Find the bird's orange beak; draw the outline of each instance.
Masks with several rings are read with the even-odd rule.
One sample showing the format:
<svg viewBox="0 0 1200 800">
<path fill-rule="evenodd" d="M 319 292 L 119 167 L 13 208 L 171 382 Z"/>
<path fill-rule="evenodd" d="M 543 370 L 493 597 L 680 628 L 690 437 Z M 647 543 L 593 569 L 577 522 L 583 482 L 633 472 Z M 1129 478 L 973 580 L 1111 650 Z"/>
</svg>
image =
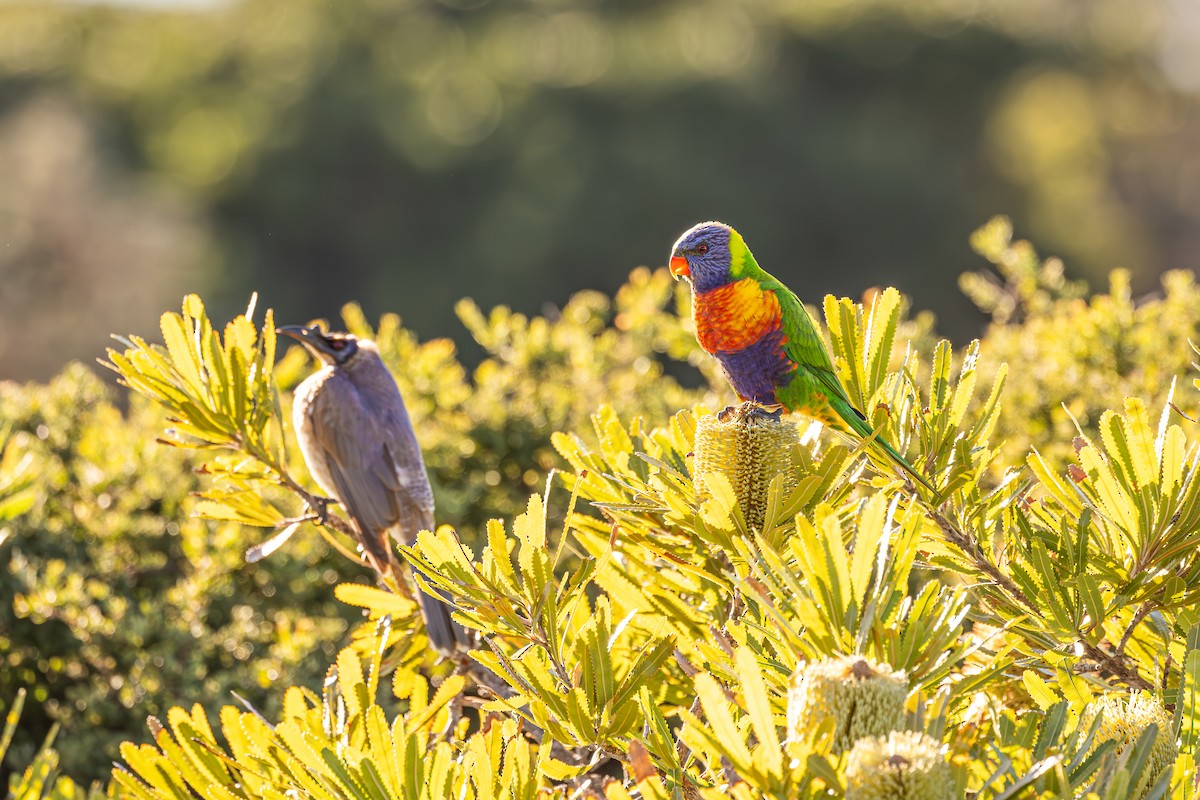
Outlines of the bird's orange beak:
<svg viewBox="0 0 1200 800">
<path fill-rule="evenodd" d="M 680 255 L 675 255 L 670 258 L 669 263 L 669 267 L 671 274 L 677 278 L 690 276 L 690 268 L 686 258 Z"/>
</svg>

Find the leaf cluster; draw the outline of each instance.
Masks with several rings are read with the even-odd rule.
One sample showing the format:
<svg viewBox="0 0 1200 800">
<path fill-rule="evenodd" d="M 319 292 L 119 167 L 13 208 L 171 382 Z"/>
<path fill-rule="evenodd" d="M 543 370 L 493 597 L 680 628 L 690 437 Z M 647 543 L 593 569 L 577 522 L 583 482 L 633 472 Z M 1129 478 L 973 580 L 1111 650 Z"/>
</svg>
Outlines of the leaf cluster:
<svg viewBox="0 0 1200 800">
<path fill-rule="evenodd" d="M 637 273 L 614 306 L 583 295 L 556 320 L 461 310 L 488 358 L 469 378 L 446 343 L 419 343 L 389 317 L 374 331 L 414 410 L 419 436 L 429 430 L 443 522 L 454 520 L 455 500 L 522 497 L 511 524 L 443 525 L 400 550 L 430 588 L 445 593 L 477 640 L 468 658 L 434 665 L 426 652 L 413 604 L 404 594 L 346 583 L 336 593 L 369 614 L 318 691 L 295 687 L 284 692 L 278 721 L 226 707 L 220 741 L 202 711 L 174 711 L 150 728 L 156 745 L 126 746 L 117 790 L 138 797 L 442 797 L 753 797 L 863 797 L 849 755 L 875 745 L 838 746 L 831 717 L 788 722 L 789 692 L 799 665 L 850 655 L 904 674 L 908 688 L 903 725 L 945 759 L 957 798 L 1193 797 L 1200 699 L 1200 619 L 1196 614 L 1200 454 L 1193 423 L 1175 413 L 1170 385 L 1158 401 L 1133 395 L 1057 438 L 1012 456 L 1010 385 L 1027 379 L 989 360 L 992 345 L 1081 313 L 1102 329 L 1122 313 L 1118 302 L 1079 299 L 996 222 L 980 243 L 1014 285 L 1013 311 L 980 342 L 900 347 L 912 325 L 895 290 L 879 291 L 864 304 L 829 297 L 822 308 L 833 362 L 849 393 L 882 435 L 939 488 L 933 493 L 898 472 L 873 441 L 855 441 L 806 423 L 781 461 L 789 475 L 762 476 L 765 505 L 750 519 L 728 477 L 714 471 L 696 488 L 697 419 L 710 412 L 703 397 L 664 377 L 656 355 L 687 356 L 687 329 L 663 309 L 672 292 L 664 274 Z M 289 451 L 279 386 L 291 386 L 304 368 L 298 355 L 272 366 L 273 333 L 244 314 L 219 333 L 197 300 L 188 299 L 181 315 L 164 316 L 165 347 L 134 340 L 111 360 L 128 383 L 153 399 L 173 420 L 172 443 L 190 447 L 206 475 L 196 512 L 281 530 L 315 520 L 329 542 L 339 543 L 336 512 L 314 520 L 310 487 Z M 1164 712 L 1130 739 L 1117 739 L 1119 697 L 1133 691 Z M 487 475 L 524 459 L 545 488 L 531 494 L 532 477 L 494 485 Z M 1175 301 L 1154 300 L 1135 308 L 1118 341 L 1140 341 L 1153 307 Z M 468 473 L 474 454 L 486 473 L 447 477 L 448 464 Z M 349 308 L 347 326 L 368 334 L 360 313 Z M 587 413 L 611 383 L 613 403 Z M 1000 287 L 976 295 L 1000 309 Z M 554 421 L 571 423 L 551 437 L 539 438 Z M 391 674 L 391 698 L 381 698 L 382 675 Z M 577 384 L 560 377 L 582 366 Z"/>
<path fill-rule="evenodd" d="M 300 541 L 274 561 L 270 571 L 246 567 L 247 528 L 228 522 L 210 522 L 192 517 L 202 463 L 184 451 L 155 444 L 164 424 L 160 408 L 135 396 L 121 409 L 112 387 L 81 366 L 74 366 L 48 384 L 0 384 L 0 415 L 11 432 L 0 467 L 21 466 L 23 477 L 0 471 L 0 485 L 25 487 L 0 498 L 0 504 L 23 496 L 15 516 L 0 523 L 0 705 L 26 688 L 31 701 L 10 749 L 10 767 L 27 765 L 56 721 L 64 732 L 56 745 L 65 774 L 86 782 L 106 776 L 121 740 L 140 727 L 147 713 L 164 713 L 170 698 L 189 695 L 214 711 L 234 690 L 271 713 L 280 706 L 274 685 L 318 682 L 354 614 L 330 595 L 334 585 L 356 573 L 327 556 L 328 546 L 318 537 Z"/>
<path fill-rule="evenodd" d="M 99 783 L 95 783 L 88 789 L 84 789 L 60 772 L 60 758 L 53 745 L 57 730 L 56 726 L 42 743 L 32 759 L 24 769 L 13 774 L 8 780 L 7 797 L 23 800 L 96 800 L 115 796 L 112 791 L 104 792 Z M 4 761 L 20 721 L 27 693 L 21 689 L 9 705 L 4 727 L 0 732 L 0 762 Z"/>
<path fill-rule="evenodd" d="M 1187 374 L 1195 357 L 1189 344 L 1200 329 L 1200 289 L 1192 272 L 1180 270 L 1164 272 L 1159 289 L 1143 297 L 1134 296 L 1129 272 L 1119 269 L 1109 275 L 1107 290 L 1085 295 L 1081 284 L 1064 279 L 1062 263 L 1055 258 L 1041 259 L 1028 241 L 1013 239 L 1011 223 L 1000 217 L 974 234 L 971 245 L 996 268 L 963 275 L 962 286 L 981 309 L 991 314 L 994 321 L 982 338 L 981 378 L 989 381 L 1005 363 L 1011 367 L 1004 393 L 1005 413 L 998 422 L 1006 463 L 1017 463 L 1034 447 L 1060 471 L 1072 460 L 1073 441 L 1080 428 L 1092 439 L 1099 433 L 1101 415 L 1128 397 L 1137 397 L 1152 410 L 1166 402 L 1174 380 Z M 1186 411 L 1197 406 L 1193 399 L 1177 400 Z"/>
</svg>

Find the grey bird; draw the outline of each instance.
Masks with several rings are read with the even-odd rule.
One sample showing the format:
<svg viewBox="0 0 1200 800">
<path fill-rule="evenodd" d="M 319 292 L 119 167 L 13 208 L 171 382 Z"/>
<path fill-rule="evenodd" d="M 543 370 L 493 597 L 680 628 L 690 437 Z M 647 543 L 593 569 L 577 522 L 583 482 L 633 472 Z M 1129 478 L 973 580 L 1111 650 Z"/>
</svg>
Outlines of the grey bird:
<svg viewBox="0 0 1200 800">
<path fill-rule="evenodd" d="M 318 485 L 344 508 L 359 536 L 359 542 L 368 560 L 380 574 L 396 576 L 399 565 L 388 541 L 389 535 L 406 544 L 411 544 L 419 531 L 434 529 L 434 502 L 423 459 L 406 408 L 396 382 L 384 364 L 374 342 L 345 333 L 324 331 L 320 326 L 279 326 L 277 333 L 297 340 L 324 365 L 298 386 L 294 397 L 293 423 L 304 460 Z M 419 590 L 417 596 L 432 647 L 445 656 L 466 648 L 465 631 L 451 619 L 448 604 Z"/>
</svg>

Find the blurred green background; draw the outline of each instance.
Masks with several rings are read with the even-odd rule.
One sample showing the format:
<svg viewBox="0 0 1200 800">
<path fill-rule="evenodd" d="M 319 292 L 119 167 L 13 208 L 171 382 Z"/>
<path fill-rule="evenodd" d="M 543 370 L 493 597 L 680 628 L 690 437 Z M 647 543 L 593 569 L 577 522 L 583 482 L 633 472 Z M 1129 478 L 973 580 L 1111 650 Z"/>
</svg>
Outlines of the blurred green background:
<svg viewBox="0 0 1200 800">
<path fill-rule="evenodd" d="M 966 245 L 966 234 L 996 212 L 1010 213 L 1018 229 L 1067 261 L 1069 274 L 1094 280 L 1118 265 L 1132 268 L 1135 292 L 1151 289 L 1163 268 L 1193 266 L 1200 211 L 1200 10 L 1189 0 L 797 0 L 650 2 L 626 0 L 144 0 L 133 4 L 0 1 L 0 377 L 46 379 L 69 359 L 99 356 L 111 331 L 153 332 L 157 315 L 187 291 L 204 292 L 218 318 L 240 309 L 253 288 L 288 321 L 334 315 L 344 300 L 361 300 L 368 316 L 395 310 L 418 334 L 468 340 L 451 309 L 461 296 L 534 313 L 584 287 L 612 292 L 636 264 L 660 265 L 675 235 L 692 222 L 717 216 L 741 227 L 765 265 L 813 301 L 829 290 L 856 296 L 868 285 L 893 284 L 939 315 L 939 329 L 961 339 L 978 331 L 983 320 L 957 292 L 956 275 L 979 264 Z"/>
</svg>

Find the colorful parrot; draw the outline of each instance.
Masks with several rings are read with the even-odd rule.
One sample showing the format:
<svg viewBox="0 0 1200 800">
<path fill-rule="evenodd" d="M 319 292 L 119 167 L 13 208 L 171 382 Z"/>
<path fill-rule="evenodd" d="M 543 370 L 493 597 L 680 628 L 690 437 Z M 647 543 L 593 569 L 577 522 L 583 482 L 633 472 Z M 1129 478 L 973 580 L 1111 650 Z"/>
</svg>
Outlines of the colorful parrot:
<svg viewBox="0 0 1200 800">
<path fill-rule="evenodd" d="M 865 415 L 854 406 L 837 376 L 822 339 L 805 307 L 787 287 L 760 268 L 739 232 L 722 222 L 705 222 L 688 229 L 674 244 L 669 264 L 672 274 L 691 283 L 696 334 L 701 347 L 717 359 L 739 399 L 803 414 L 838 430 L 866 438 L 875 434 Z M 875 441 L 898 466 L 937 496 L 938 490 L 909 464 L 890 443 L 876 436 Z"/>
</svg>

